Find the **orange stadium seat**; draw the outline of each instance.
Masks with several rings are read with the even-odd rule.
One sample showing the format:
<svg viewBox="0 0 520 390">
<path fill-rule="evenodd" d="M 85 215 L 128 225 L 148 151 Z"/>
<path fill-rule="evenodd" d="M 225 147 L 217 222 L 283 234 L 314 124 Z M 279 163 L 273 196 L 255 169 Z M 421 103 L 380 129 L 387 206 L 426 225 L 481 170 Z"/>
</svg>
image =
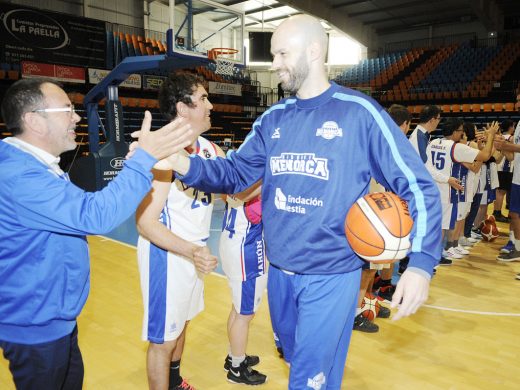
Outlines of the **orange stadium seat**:
<svg viewBox="0 0 520 390">
<path fill-rule="evenodd" d="M 476 103 L 471 105 L 471 111 L 474 112 L 480 112 L 481 110 L 481 105 L 480 103 Z"/>
<path fill-rule="evenodd" d="M 483 111 L 486 112 L 491 112 L 492 110 L 492 104 L 488 103 L 484 103 L 483 106 Z"/>
<path fill-rule="evenodd" d="M 515 104 L 513 103 L 505 103 L 504 105 L 505 111 L 512 112 L 510 111 L 515 111 Z"/>
<path fill-rule="evenodd" d="M 504 106 L 503 103 L 494 103 L 493 106 L 493 111 L 498 112 L 504 111 L 503 110 Z"/>
<path fill-rule="evenodd" d="M 462 104 L 462 112 L 465 112 L 466 113 L 471 111 L 471 107 L 470 104 Z"/>
<path fill-rule="evenodd" d="M 450 113 L 451 111 L 451 106 L 449 105 L 442 105 L 441 108 L 443 113 Z"/>
</svg>

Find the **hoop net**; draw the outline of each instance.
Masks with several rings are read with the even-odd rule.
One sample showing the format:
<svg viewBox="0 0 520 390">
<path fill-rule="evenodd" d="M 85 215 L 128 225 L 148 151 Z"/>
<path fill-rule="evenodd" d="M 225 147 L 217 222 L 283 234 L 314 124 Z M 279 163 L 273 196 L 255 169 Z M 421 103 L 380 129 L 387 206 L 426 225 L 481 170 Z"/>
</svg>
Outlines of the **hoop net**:
<svg viewBox="0 0 520 390">
<path fill-rule="evenodd" d="M 235 71 L 235 65 L 234 61 L 225 56 L 235 55 L 238 51 L 237 49 L 227 48 L 213 48 L 208 53 L 208 58 L 214 60 L 216 63 L 216 68 L 215 73 L 220 75 L 224 75 L 233 76 Z"/>
</svg>

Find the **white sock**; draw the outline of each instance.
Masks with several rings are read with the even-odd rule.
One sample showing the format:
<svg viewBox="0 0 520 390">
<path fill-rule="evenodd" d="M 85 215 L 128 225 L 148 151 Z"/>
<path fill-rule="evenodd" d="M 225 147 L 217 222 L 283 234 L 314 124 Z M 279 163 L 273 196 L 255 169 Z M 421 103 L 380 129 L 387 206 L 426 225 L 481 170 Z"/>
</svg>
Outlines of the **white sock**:
<svg viewBox="0 0 520 390">
<path fill-rule="evenodd" d="M 520 239 L 515 239 L 514 242 L 515 249 L 516 251 L 520 251 Z"/>
<path fill-rule="evenodd" d="M 361 308 L 357 307 L 359 308 L 356 308 L 356 316 L 360 314 L 361 314 L 362 311 Z"/>
<path fill-rule="evenodd" d="M 515 241 L 514 231 L 512 230 L 510 230 L 509 236 L 509 240 L 514 243 Z"/>
<path fill-rule="evenodd" d="M 230 355 L 232 360 L 232 366 L 236 368 L 238 368 L 240 365 L 245 359 L 246 355 L 244 353 L 244 355 L 236 357 L 237 356 Z"/>
</svg>

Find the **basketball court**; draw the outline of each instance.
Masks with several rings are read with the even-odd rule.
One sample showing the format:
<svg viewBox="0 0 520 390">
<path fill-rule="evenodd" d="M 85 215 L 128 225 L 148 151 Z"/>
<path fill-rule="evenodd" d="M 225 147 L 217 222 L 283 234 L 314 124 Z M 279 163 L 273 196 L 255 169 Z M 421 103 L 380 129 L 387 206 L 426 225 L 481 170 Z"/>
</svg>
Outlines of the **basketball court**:
<svg viewBox="0 0 520 390">
<path fill-rule="evenodd" d="M 517 298 L 520 284 L 513 276 L 520 271 L 520 263 L 500 263 L 495 260 L 498 250 L 507 242 L 507 225 L 498 222 L 501 235 L 495 242 L 477 244 L 468 256 L 448 267 L 440 267 L 432 281 L 429 299 L 416 315 L 394 322 L 389 319 L 375 319 L 381 330 L 377 334 L 353 333 L 342 388 L 354 390 L 375 389 L 517 389 L 520 357 L 520 302 Z M 91 256 L 91 291 L 89 299 L 78 320 L 80 345 L 85 365 L 84 389 L 89 390 L 147 389 L 145 358 L 147 343 L 140 340 L 143 310 L 137 262 L 135 221 L 131 218 L 108 237 L 92 236 L 88 238 Z M 193 0 L 178 4 L 170 15 L 170 29 L 167 34 L 168 50 L 164 57 L 154 59 L 159 67 L 192 66 L 203 63 L 220 70 L 221 75 L 231 74 L 246 63 L 246 54 L 243 49 L 244 33 L 244 14 L 208 0 Z M 205 309 L 189 326 L 181 373 L 196 389 L 216 390 L 235 389 L 236 385 L 227 382 L 223 364 L 228 348 L 226 325 L 231 302 L 229 289 L 220 267 L 205 279 Z M 250 328 L 248 353 L 261 356 L 259 370 L 268 376 L 268 381 L 260 389 L 275 390 L 287 388 L 289 369 L 278 356 L 273 340 L 266 295 Z M 208 243 L 213 254 L 218 255 L 218 244 L 223 214 L 223 204 L 220 200 L 213 215 L 211 236 Z M 0 357 L 0 390 L 13 390 L 14 386 L 5 360 Z M 121 81 L 139 66 L 134 63 L 132 68 L 119 69 Z M 88 131 L 98 133 L 98 124 L 92 121 L 94 127 Z M 93 97 L 98 101 L 108 94 L 104 92 Z M 117 92 L 112 98 L 118 100 Z M 100 84 L 101 89 L 109 86 Z"/>
<path fill-rule="evenodd" d="M 448 267 L 440 267 L 432 281 L 429 301 L 414 315 L 396 322 L 386 319 L 375 319 L 381 330 L 377 334 L 353 333 L 342 388 L 358 390 L 387 388 L 392 389 L 517 389 L 520 330 L 520 302 L 517 298 L 520 281 L 514 280 L 514 274 L 520 272 L 520 263 L 499 263 L 495 259 L 499 249 L 507 241 L 505 224 L 497 223 L 502 235 L 493 243 L 478 243 L 468 256 Z M 126 390 L 147 388 L 145 362 L 147 344 L 141 341 L 142 304 L 135 247 L 105 237 L 93 236 L 88 238 L 91 251 L 91 293 L 86 306 L 79 318 L 80 345 L 85 363 L 85 390 Z M 238 386 L 227 382 L 223 364 L 227 349 L 226 323 L 231 301 L 226 279 L 218 271 L 205 278 L 205 309 L 190 325 L 181 372 L 197 389 L 233 390 Z M 248 352 L 261 356 L 260 370 L 268 376 L 268 382 L 259 388 L 274 390 L 287 388 L 289 370 L 276 353 L 273 341 L 266 295 L 251 327 Z M 217 245 L 223 213 L 223 202 L 215 207 L 209 244 L 213 253 L 218 254 Z M 0 361 L 0 389 L 14 390 L 6 360 Z"/>
</svg>

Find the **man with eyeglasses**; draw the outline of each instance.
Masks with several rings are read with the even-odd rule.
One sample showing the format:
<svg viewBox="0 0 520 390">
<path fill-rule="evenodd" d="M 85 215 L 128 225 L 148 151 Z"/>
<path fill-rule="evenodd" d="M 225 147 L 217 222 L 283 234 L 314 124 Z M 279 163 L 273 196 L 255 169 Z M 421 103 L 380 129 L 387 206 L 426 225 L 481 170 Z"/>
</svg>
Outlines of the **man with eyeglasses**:
<svg viewBox="0 0 520 390">
<path fill-rule="evenodd" d="M 151 115 L 147 112 L 143 121 L 138 150 L 125 164 L 119 175 L 105 188 L 98 192 L 88 193 L 75 186 L 59 167 L 59 155 L 76 147 L 75 128 L 80 119 L 65 92 L 56 83 L 41 79 L 23 79 L 13 84 L 7 91 L 1 106 L 2 116 L 7 128 L 13 136 L 0 141 L 0 206 L 2 210 L 0 217 L 0 346 L 9 365 L 17 389 L 67 389 L 81 389 L 83 380 L 83 363 L 78 345 L 76 319 L 84 305 L 89 292 L 89 258 L 86 234 L 103 234 L 112 230 L 130 216 L 150 189 L 152 179 L 151 168 L 159 160 L 189 145 L 192 132 L 189 126 L 179 122 L 172 122 L 156 132 L 150 132 Z M 124 196 L 125 202 L 119 201 Z"/>
</svg>

